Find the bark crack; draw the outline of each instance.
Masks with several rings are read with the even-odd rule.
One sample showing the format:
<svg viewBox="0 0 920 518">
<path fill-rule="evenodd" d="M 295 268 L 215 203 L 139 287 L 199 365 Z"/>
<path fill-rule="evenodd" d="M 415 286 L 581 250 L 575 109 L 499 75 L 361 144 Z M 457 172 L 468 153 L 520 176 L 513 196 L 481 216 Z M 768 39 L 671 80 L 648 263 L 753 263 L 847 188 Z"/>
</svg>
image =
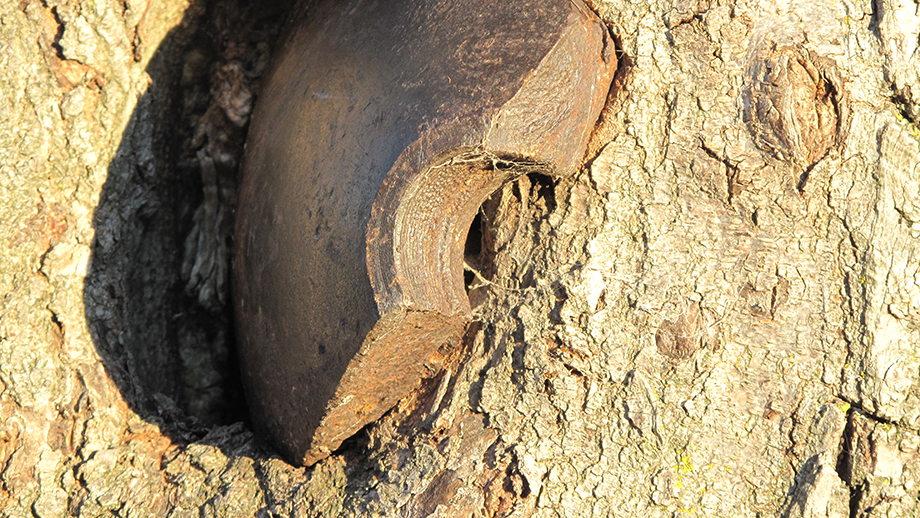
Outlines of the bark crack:
<svg viewBox="0 0 920 518">
<path fill-rule="evenodd" d="M 874 413 L 859 402 L 842 394 L 835 395 L 850 406 L 850 412 L 857 412 L 870 420 L 883 425 L 897 427 L 902 425 L 896 421 L 894 421 L 878 415 Z"/>
<path fill-rule="evenodd" d="M 708 147 L 701 137 L 699 141 L 701 149 L 711 158 L 719 162 L 724 166 L 727 190 L 727 204 L 732 207 L 734 196 L 741 193 L 745 187 L 743 182 L 739 182 L 739 175 L 740 171 L 737 164 L 732 163 L 732 161 L 726 157 L 721 156 L 714 150 Z M 756 226 L 756 216 L 753 220 Z"/>
</svg>

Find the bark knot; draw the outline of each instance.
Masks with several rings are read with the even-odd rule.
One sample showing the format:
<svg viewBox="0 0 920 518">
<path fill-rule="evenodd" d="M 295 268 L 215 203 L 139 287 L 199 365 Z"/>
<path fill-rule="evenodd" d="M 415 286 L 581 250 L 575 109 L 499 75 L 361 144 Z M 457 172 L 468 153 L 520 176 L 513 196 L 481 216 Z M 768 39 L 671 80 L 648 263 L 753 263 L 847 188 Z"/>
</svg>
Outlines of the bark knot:
<svg viewBox="0 0 920 518">
<path fill-rule="evenodd" d="M 746 87 L 743 93 L 744 119 L 757 147 L 779 160 L 794 163 L 804 169 L 809 169 L 833 149 L 841 145 L 846 135 L 847 112 L 841 77 L 833 60 L 796 47 L 778 47 L 773 43 L 755 52 L 746 73 Z"/>
</svg>

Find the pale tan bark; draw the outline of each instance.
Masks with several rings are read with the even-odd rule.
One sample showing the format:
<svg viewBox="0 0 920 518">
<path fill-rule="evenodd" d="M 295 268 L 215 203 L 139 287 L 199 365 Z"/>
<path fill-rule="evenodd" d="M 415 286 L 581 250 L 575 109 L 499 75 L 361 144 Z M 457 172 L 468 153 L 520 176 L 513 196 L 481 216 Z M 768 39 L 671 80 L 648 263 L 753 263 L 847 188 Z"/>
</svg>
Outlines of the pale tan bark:
<svg viewBox="0 0 920 518">
<path fill-rule="evenodd" d="M 247 430 L 229 344 L 224 250 L 243 129 L 284 3 L 255 6 L 170 0 L 23 1 L 0 4 L 0 409 L 0 514 L 7 516 L 634 516 L 918 516 L 920 425 L 920 100 L 920 14 L 911 0 L 754 2 L 593 1 L 618 41 L 622 66 L 600 130 L 596 157 L 576 179 L 557 184 L 535 175 L 508 185 L 483 207 L 484 252 L 469 263 L 483 274 L 472 282 L 479 322 L 470 328 L 454 364 L 329 458 L 310 469 L 288 466 Z"/>
</svg>

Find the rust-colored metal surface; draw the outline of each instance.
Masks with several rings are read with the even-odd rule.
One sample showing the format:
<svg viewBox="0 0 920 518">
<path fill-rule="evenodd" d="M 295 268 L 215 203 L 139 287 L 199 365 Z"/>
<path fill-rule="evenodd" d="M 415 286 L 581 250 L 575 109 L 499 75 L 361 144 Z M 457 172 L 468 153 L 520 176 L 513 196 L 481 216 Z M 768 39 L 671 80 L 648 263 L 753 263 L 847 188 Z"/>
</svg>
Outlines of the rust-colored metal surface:
<svg viewBox="0 0 920 518">
<path fill-rule="evenodd" d="M 458 342 L 471 313 L 461 268 L 466 234 L 480 204 L 502 184 L 529 167 L 539 167 L 554 175 L 570 174 L 581 164 L 588 139 L 604 103 L 615 68 L 614 47 L 603 24 L 577 0 L 508 1 L 391 0 L 326 1 L 300 17 L 282 45 L 252 119 L 240 192 L 234 265 L 235 299 L 243 376 L 254 423 L 294 462 L 310 465 L 330 454 L 342 441 L 382 415 L 436 369 L 439 348 Z"/>
</svg>

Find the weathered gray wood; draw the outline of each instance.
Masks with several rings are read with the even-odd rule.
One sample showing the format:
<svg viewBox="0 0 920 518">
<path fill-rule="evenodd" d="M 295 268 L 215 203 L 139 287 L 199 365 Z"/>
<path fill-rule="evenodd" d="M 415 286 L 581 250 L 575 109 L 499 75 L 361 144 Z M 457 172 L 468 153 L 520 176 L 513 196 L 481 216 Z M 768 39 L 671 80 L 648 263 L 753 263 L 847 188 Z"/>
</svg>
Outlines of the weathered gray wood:
<svg viewBox="0 0 920 518">
<path fill-rule="evenodd" d="M 222 410 L 234 404 L 220 293 L 225 256 L 216 245 L 232 195 L 239 122 L 246 122 L 249 91 L 257 90 L 258 54 L 273 37 L 244 34 L 261 15 L 231 3 L 195 4 L 179 1 L 25 2 L 0 3 L 0 395 L 0 515 L 13 516 L 647 516 L 917 516 L 918 449 L 920 168 L 916 4 L 910 1 L 735 3 L 627 1 L 595 2 L 623 51 L 621 73 L 593 147 L 599 155 L 578 178 L 556 184 L 535 176 L 507 186 L 483 208 L 483 253 L 468 259 L 479 321 L 446 372 L 415 392 L 350 446 L 307 470 L 283 464 Z M 205 197 L 191 191 L 204 171 Z M 195 219 L 193 201 L 210 199 Z"/>
</svg>

